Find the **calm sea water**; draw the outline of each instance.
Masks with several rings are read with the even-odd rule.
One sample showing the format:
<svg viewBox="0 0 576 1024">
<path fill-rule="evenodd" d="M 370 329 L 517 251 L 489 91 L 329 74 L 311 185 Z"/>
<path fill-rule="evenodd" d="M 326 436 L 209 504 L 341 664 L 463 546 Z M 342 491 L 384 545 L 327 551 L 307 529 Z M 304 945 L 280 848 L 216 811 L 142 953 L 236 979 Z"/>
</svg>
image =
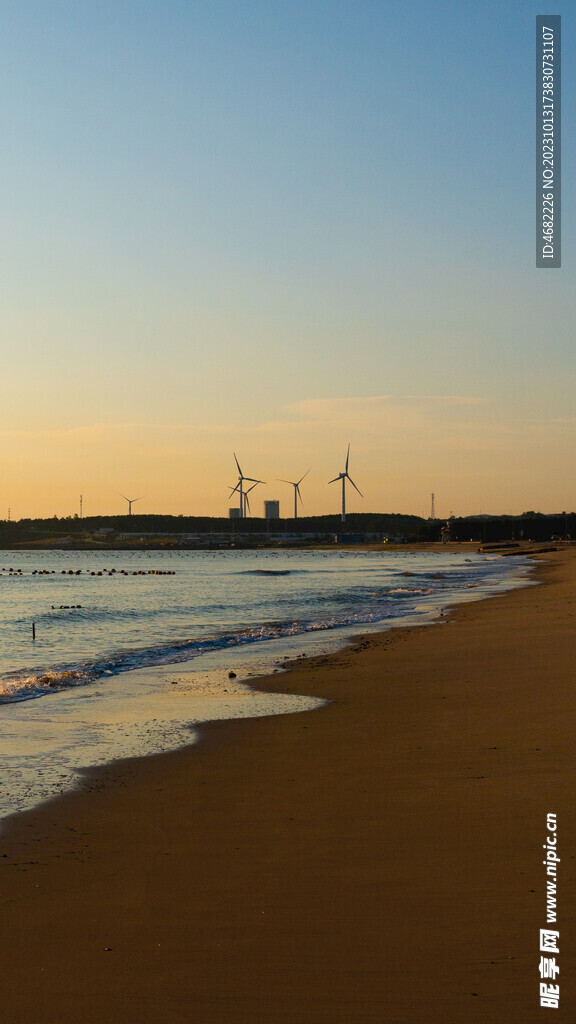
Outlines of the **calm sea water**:
<svg viewBox="0 0 576 1024">
<path fill-rule="evenodd" d="M 330 649 L 356 632 L 429 621 L 450 605 L 526 584 L 528 569 L 524 559 L 453 553 L 321 552 L 0 552 L 0 741 L 3 749 L 0 776 L 0 814 L 30 806 L 74 784 L 77 769 L 129 756 L 169 749 L 194 741 L 190 726 L 202 720 L 296 711 L 321 704 L 314 699 L 257 694 L 239 680 L 270 670 L 284 657 Z M 228 679 L 228 669 L 237 671 L 237 679 Z"/>
</svg>

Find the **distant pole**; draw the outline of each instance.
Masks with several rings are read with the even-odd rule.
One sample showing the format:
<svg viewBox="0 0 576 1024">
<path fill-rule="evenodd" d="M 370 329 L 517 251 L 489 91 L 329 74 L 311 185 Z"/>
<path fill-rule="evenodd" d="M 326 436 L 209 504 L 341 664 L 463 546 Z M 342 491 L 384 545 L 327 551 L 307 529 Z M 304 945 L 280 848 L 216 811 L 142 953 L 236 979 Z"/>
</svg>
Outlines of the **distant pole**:
<svg viewBox="0 0 576 1024">
<path fill-rule="evenodd" d="M 432 520 L 435 519 L 435 509 L 434 502 L 435 496 L 433 492 L 431 495 L 431 512 L 430 517 Z"/>
<path fill-rule="evenodd" d="M 10 522 L 11 518 L 11 510 L 12 509 L 8 508 L 8 522 Z"/>
<path fill-rule="evenodd" d="M 83 497 L 81 493 L 80 495 L 80 517 L 82 520 L 83 512 Z"/>
<path fill-rule="evenodd" d="M 35 625 L 34 621 L 32 624 L 32 639 L 35 640 L 36 636 Z"/>
</svg>

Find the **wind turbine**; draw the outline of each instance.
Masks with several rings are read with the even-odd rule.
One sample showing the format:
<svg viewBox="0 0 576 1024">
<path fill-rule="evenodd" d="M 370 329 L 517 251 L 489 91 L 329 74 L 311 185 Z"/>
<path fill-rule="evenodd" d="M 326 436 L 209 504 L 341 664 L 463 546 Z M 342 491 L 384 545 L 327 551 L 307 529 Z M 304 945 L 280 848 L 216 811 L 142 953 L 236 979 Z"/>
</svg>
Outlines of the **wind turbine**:
<svg viewBox="0 0 576 1024">
<path fill-rule="evenodd" d="M 285 482 L 291 484 L 294 488 L 294 518 L 297 519 L 298 513 L 298 499 L 300 499 L 301 506 L 303 503 L 299 487 L 300 484 L 310 471 L 310 468 L 298 482 L 288 481 L 280 478 L 281 482 Z"/>
<path fill-rule="evenodd" d="M 248 495 L 257 485 L 258 482 L 253 483 L 251 487 L 247 489 L 244 493 L 244 518 L 251 511 L 249 502 Z"/>
<path fill-rule="evenodd" d="M 239 500 L 240 518 L 246 518 L 246 505 L 250 503 L 247 503 L 246 494 L 254 488 L 252 487 L 247 490 L 249 491 L 244 491 L 243 485 L 245 481 L 251 482 L 254 487 L 260 483 L 265 483 L 264 481 L 258 480 L 244 476 L 235 453 L 234 454 L 234 459 L 235 459 L 239 474 L 238 482 L 235 487 L 231 489 L 231 495 L 238 491 L 239 493 Z"/>
<path fill-rule="evenodd" d="M 349 459 L 350 445 L 349 443 L 347 454 L 345 468 L 344 472 L 342 472 L 335 478 L 328 483 L 342 481 L 342 522 L 345 522 L 346 517 L 345 506 L 345 484 L 347 479 L 362 497 L 362 494 L 349 475 L 348 471 Z"/>
<path fill-rule="evenodd" d="M 141 498 L 145 496 L 141 496 L 135 499 L 130 499 L 125 496 L 120 492 L 116 492 L 121 496 L 128 502 L 128 515 L 131 516 L 132 514 L 132 504 L 137 501 L 143 499 Z"/>
</svg>

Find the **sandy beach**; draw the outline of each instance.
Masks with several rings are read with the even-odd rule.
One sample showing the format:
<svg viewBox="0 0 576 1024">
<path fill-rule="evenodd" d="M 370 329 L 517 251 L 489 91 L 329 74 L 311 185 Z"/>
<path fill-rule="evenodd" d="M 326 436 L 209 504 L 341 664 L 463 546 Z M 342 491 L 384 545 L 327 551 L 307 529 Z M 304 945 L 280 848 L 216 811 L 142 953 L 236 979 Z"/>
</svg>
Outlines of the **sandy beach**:
<svg viewBox="0 0 576 1024">
<path fill-rule="evenodd" d="M 193 748 L 92 771 L 82 790 L 10 819 L 0 836 L 2 987 L 3 1019 L 9 1024 L 109 1024 L 365 1024 L 504 1022 L 574 1021 L 575 1017 L 575 753 L 574 631 L 576 608 L 576 551 L 572 548 L 540 556 L 537 585 L 463 606 L 438 624 L 362 637 L 339 655 L 295 661 L 290 672 L 262 679 L 260 688 L 325 697 L 329 705 L 303 714 L 208 724 Z M 547 813 L 558 815 L 558 909 L 560 1002 L 557 1011 L 539 1007 L 540 929 L 546 928 L 544 845 Z"/>
</svg>

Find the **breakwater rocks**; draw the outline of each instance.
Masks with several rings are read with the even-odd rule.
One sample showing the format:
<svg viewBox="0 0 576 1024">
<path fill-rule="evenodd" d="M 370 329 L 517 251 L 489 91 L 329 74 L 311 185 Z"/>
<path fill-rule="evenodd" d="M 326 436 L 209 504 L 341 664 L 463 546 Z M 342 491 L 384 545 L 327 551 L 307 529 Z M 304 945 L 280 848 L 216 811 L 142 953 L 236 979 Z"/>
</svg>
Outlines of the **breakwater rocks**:
<svg viewBox="0 0 576 1024">
<path fill-rule="evenodd" d="M 100 577 L 107 576 L 147 576 L 151 575 L 158 576 L 175 576 L 176 572 L 172 570 L 157 570 L 153 569 L 145 570 L 123 570 L 111 569 L 95 570 L 69 569 L 60 571 L 60 575 L 76 576 L 83 575 Z M 22 576 L 26 575 L 21 569 L 7 568 L 3 567 L 0 572 L 16 576 Z M 34 569 L 28 575 L 51 575 L 58 574 L 56 570 L 52 570 L 44 569 L 40 570 Z"/>
</svg>

